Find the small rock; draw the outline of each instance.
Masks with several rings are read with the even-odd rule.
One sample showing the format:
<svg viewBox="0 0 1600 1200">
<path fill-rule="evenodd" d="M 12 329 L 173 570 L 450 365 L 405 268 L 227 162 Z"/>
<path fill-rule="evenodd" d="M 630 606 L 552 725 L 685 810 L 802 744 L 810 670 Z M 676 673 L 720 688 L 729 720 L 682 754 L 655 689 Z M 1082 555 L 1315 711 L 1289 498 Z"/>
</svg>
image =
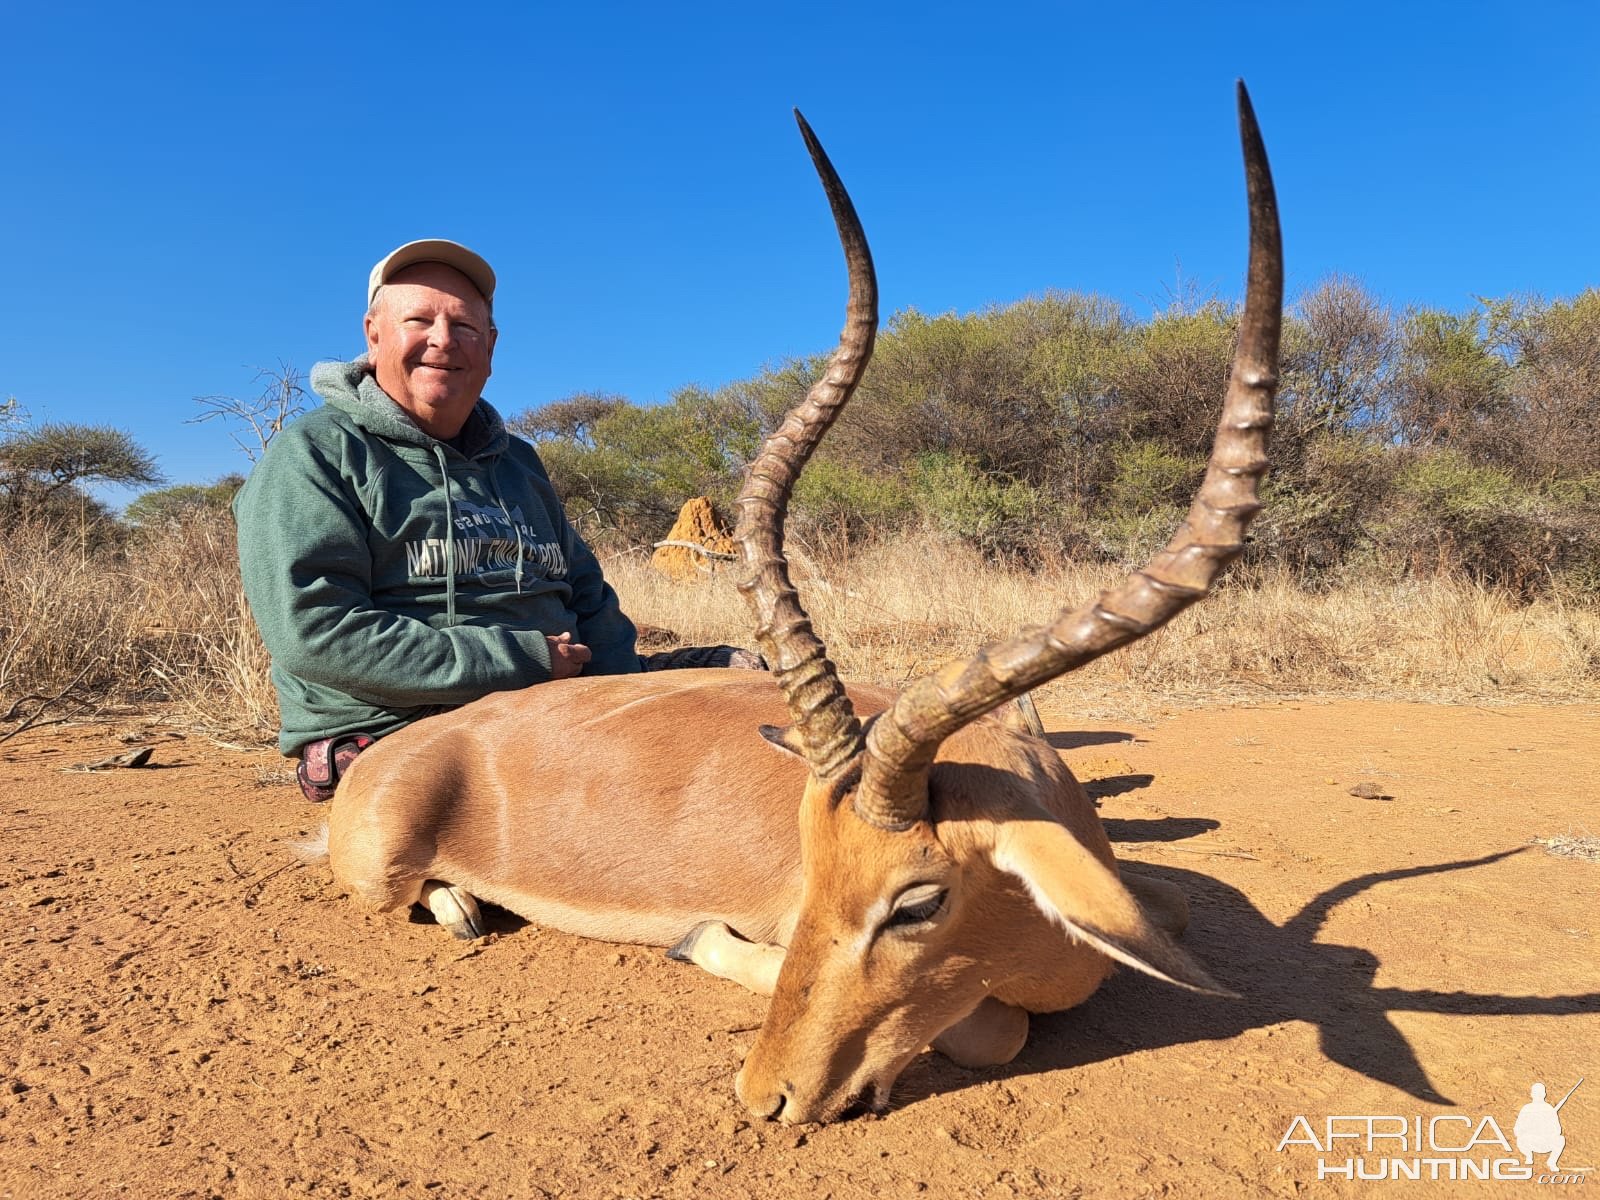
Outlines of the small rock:
<svg viewBox="0 0 1600 1200">
<path fill-rule="evenodd" d="M 1348 794 L 1358 798 L 1386 801 L 1392 801 L 1395 797 L 1391 794 L 1385 793 L 1376 783 L 1365 781 L 1348 789 Z"/>
</svg>

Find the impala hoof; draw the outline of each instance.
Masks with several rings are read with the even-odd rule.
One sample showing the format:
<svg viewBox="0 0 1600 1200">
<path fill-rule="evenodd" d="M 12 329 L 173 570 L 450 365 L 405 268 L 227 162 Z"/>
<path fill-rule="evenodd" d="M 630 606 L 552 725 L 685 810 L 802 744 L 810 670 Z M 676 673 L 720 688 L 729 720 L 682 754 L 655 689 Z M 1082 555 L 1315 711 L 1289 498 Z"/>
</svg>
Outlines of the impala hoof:
<svg viewBox="0 0 1600 1200">
<path fill-rule="evenodd" d="M 711 921 L 705 921 L 695 926 L 678 942 L 667 950 L 667 956 L 672 960 L 695 965 L 694 951 L 700 938 L 706 930 L 719 923 Z"/>
<path fill-rule="evenodd" d="M 438 924 L 459 940 L 472 940 L 486 936 L 487 931 L 477 902 L 470 894 L 455 886 L 430 880 L 422 889 L 421 901 L 433 915 Z"/>
</svg>

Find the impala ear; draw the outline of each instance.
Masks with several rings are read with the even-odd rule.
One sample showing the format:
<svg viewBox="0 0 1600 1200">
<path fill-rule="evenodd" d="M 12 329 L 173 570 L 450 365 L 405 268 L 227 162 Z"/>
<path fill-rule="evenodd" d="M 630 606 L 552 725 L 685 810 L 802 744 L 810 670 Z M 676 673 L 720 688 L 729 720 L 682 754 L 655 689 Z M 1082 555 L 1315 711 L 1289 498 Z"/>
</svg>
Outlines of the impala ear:
<svg viewBox="0 0 1600 1200">
<path fill-rule="evenodd" d="M 779 726 L 764 724 L 758 727 L 761 736 L 774 746 L 791 754 L 804 759 L 805 753 L 797 727 L 793 725 Z"/>
<path fill-rule="evenodd" d="M 1119 962 L 1151 976 L 1200 993 L 1237 998 L 1237 994 L 1218 984 L 1194 959 L 1151 922 L 1113 868 L 1108 868 L 1073 836 L 1068 829 L 1040 813 L 1038 819 L 1013 819 L 998 826 L 992 857 L 995 867 L 1022 880 L 1037 907 L 1071 934 Z"/>
<path fill-rule="evenodd" d="M 1027 734 L 1042 740 L 1046 737 L 1046 732 L 1037 708 L 1030 693 L 1024 692 L 1010 705 L 1004 705 L 995 713 L 1006 727 L 1016 732 Z"/>
</svg>

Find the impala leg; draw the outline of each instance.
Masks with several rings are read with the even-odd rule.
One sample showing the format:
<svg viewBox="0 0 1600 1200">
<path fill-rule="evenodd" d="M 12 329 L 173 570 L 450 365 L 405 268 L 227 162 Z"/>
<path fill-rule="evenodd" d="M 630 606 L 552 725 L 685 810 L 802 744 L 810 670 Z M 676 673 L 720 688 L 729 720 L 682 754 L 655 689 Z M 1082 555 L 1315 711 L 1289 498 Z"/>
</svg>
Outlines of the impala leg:
<svg viewBox="0 0 1600 1200">
<path fill-rule="evenodd" d="M 1029 1016 L 1026 1010 L 1000 1001 L 988 996 L 970 1013 L 932 1041 L 933 1048 L 962 1067 L 985 1067 L 1003 1064 L 1012 1060 L 1025 1044 L 1029 1029 Z"/>
<path fill-rule="evenodd" d="M 786 952 L 782 946 L 751 942 L 741 937 L 722 922 L 707 921 L 696 926 L 666 953 L 674 960 L 691 963 L 716 976 L 733 981 L 760 995 L 770 995 L 774 992 L 778 975 Z"/>
<path fill-rule="evenodd" d="M 1188 902 L 1181 888 L 1171 883 L 1121 869 L 1119 873 L 1122 883 L 1134 896 L 1152 922 L 1159 928 L 1174 938 L 1181 935 L 1187 927 L 1189 916 Z"/>
<path fill-rule="evenodd" d="M 467 940 L 483 937 L 486 931 L 476 899 L 461 888 L 435 880 L 429 880 L 421 887 L 420 902 L 428 908 L 440 926 L 446 929 L 457 939 Z"/>
</svg>

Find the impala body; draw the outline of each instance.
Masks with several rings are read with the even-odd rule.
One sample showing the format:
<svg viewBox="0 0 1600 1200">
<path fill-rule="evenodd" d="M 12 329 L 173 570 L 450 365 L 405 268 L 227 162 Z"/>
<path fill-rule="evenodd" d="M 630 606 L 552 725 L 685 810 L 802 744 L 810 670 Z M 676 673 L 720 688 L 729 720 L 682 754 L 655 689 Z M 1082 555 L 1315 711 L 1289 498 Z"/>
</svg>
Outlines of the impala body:
<svg viewBox="0 0 1600 1200">
<path fill-rule="evenodd" d="M 1046 840 L 1043 886 L 1063 892 L 1072 916 L 1125 960 L 1142 952 L 1162 974 L 1208 990 L 1214 986 L 1121 891 L 1110 846 L 1089 799 L 1050 746 L 989 717 L 945 741 L 932 774 L 933 810 L 917 838 L 877 831 L 808 789 L 805 761 L 760 733 L 786 717 L 783 699 L 767 676 L 742 671 L 708 670 L 572 679 L 494 695 L 386 738 L 357 760 L 332 803 L 328 849 L 334 874 L 360 901 L 383 911 L 426 900 L 453 923 L 453 891 L 427 885 L 433 880 L 547 926 L 606 941 L 673 946 L 695 931 L 682 955 L 760 992 L 772 992 L 781 954 L 799 936 L 824 943 L 832 964 L 783 1024 L 795 1055 L 819 1075 L 810 1088 L 784 1077 L 801 1095 L 789 1119 L 826 1119 L 859 1100 L 886 1102 L 892 1079 L 912 1056 L 968 1017 L 940 1048 L 971 1065 L 1008 1060 L 1026 1039 L 1026 1013 L 1070 1008 L 1090 995 L 1112 968 L 1108 954 L 1068 934 L 1020 874 L 1029 849 L 1001 844 L 1032 831 Z M 1169 933 L 1182 928 L 1183 898 L 1155 881 L 1130 879 Z M 889 706 L 893 692 L 851 687 L 850 699 L 865 716 Z M 911 917 L 932 905 L 927 920 L 894 922 L 894 900 L 913 888 Z M 455 928 L 468 936 L 479 928 L 475 914 Z M 874 1038 L 850 1038 L 870 1022 Z"/>
<path fill-rule="evenodd" d="M 459 722 L 434 718 L 383 740 L 356 761 L 331 810 L 329 852 L 335 874 L 367 902 L 386 910 L 418 901 L 423 880 L 440 879 L 537 923 L 608 941 L 671 946 L 702 921 L 722 921 L 754 941 L 785 944 L 795 924 L 801 888 L 798 805 L 805 778 L 805 764 L 764 741 L 757 727 L 785 719 L 782 697 L 765 674 L 722 670 L 685 670 L 572 679 L 487 697 L 451 715 Z"/>
<path fill-rule="evenodd" d="M 803 120 L 800 124 L 834 211 L 851 277 L 846 326 L 826 373 L 765 443 L 739 498 L 744 593 L 772 674 L 690 671 L 566 680 L 490 697 L 395 733 L 357 759 L 332 802 L 328 848 L 336 879 L 380 910 L 422 902 L 458 937 L 482 933 L 475 899 L 493 901 L 533 921 L 588 937 L 671 946 L 671 953 L 772 997 L 766 1020 L 735 1085 L 751 1112 L 792 1122 L 834 1119 L 861 1104 L 882 1109 L 903 1066 L 929 1043 L 965 1064 L 1005 1062 L 1023 1046 L 1030 1013 L 1068 1008 L 1089 996 L 1118 962 L 1195 991 L 1224 992 L 1172 939 L 1187 918 L 1176 889 L 1120 873 L 1089 800 L 1050 746 L 991 715 L 1040 684 L 1145 634 L 1206 593 L 1219 570 L 1239 554 L 1265 467 L 1281 308 L 1281 257 L 1271 179 L 1243 86 L 1239 104 L 1251 210 L 1250 279 L 1240 337 L 1211 462 L 1186 523 L 1160 555 L 1100 598 L 915 682 L 899 694 L 842 685 L 789 580 L 782 541 L 788 495 L 806 460 L 861 378 L 876 334 L 876 283 L 864 235 L 843 187 Z"/>
</svg>

